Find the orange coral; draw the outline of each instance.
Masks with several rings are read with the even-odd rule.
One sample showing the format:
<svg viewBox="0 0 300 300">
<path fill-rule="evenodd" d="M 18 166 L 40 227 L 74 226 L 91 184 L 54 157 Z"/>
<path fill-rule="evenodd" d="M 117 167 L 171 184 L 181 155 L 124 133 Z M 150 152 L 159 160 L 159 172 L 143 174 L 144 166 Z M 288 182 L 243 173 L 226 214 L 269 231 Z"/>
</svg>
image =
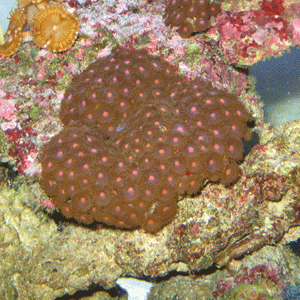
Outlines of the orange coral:
<svg viewBox="0 0 300 300">
<path fill-rule="evenodd" d="M 25 12 L 18 8 L 11 13 L 10 20 L 7 32 L 8 33 L 15 31 L 21 31 L 23 30 L 26 23 L 26 16 Z"/>
<path fill-rule="evenodd" d="M 32 1 L 30 0 L 18 0 L 18 7 L 20 8 L 24 8 L 30 5 L 31 3 L 32 5 Z"/>
<path fill-rule="evenodd" d="M 5 42 L 4 44 L 0 46 L 0 55 L 7 57 L 8 57 L 15 53 L 19 48 L 22 42 L 22 32 L 20 31 L 15 31 L 8 35 L 5 35 Z"/>
<path fill-rule="evenodd" d="M 18 8 L 11 13 L 10 21 L 7 32 L 4 38 L 4 44 L 0 45 L 0 56 L 8 57 L 15 53 L 19 48 L 22 42 L 32 41 L 32 38 L 38 47 L 47 47 L 49 50 L 57 52 L 65 50 L 72 46 L 77 36 L 79 29 L 79 22 L 77 16 L 71 13 L 62 5 L 48 5 L 49 0 L 18 0 Z M 56 2 L 62 2 L 62 0 L 52 0 Z M 29 31 L 25 31 L 25 27 L 30 29 Z"/>
<path fill-rule="evenodd" d="M 26 8 L 28 6 L 33 4 L 37 6 L 36 7 L 40 8 L 44 8 L 49 4 L 49 0 L 18 0 L 18 7 L 21 8 Z M 57 2 L 61 2 L 64 0 L 53 0 L 51 1 Z"/>
<path fill-rule="evenodd" d="M 34 18 L 33 39 L 36 45 L 40 47 L 47 47 L 49 50 L 57 52 L 65 50 L 72 46 L 77 36 L 79 29 L 79 22 L 76 16 L 70 13 L 61 5 L 49 5 L 44 9 L 39 11 Z"/>
<path fill-rule="evenodd" d="M 38 12 L 38 8 L 35 5 L 31 4 L 30 5 L 25 8 L 25 9 L 27 16 L 27 22 L 29 26 L 33 26 L 33 23 L 34 17 L 37 13 Z"/>
<path fill-rule="evenodd" d="M 26 22 L 26 16 L 25 12 L 20 9 L 15 9 L 11 14 L 10 21 L 7 32 L 5 35 L 4 40 L 4 44 L 0 46 L 0 55 L 7 57 L 11 56 L 13 54 L 17 51 L 20 46 L 22 42 L 22 32 L 25 26 Z"/>
</svg>

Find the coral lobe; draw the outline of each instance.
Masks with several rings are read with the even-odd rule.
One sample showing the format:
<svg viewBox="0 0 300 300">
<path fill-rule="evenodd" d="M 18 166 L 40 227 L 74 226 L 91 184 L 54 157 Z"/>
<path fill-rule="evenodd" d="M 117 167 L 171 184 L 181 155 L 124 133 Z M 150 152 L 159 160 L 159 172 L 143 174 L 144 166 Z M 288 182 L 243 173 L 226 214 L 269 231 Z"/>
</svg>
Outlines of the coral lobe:
<svg viewBox="0 0 300 300">
<path fill-rule="evenodd" d="M 70 88 L 66 90 L 61 106 L 60 118 L 66 127 L 44 147 L 41 161 L 42 165 L 42 178 L 41 183 L 46 193 L 52 197 L 54 203 L 68 219 L 72 217 L 83 223 L 90 223 L 95 220 L 122 228 L 133 228 L 140 227 L 149 232 L 156 232 L 176 215 L 178 194 L 197 193 L 206 180 L 219 181 L 227 185 L 235 181 L 239 174 L 238 160 L 242 159 L 243 147 L 240 139 L 249 137 L 250 133 L 247 123 L 252 118 L 236 96 L 219 91 L 197 79 L 190 82 L 184 82 L 171 65 L 158 57 L 149 55 L 143 50 L 130 51 L 124 48 L 116 47 L 110 56 L 100 59 L 92 64 L 80 75 L 75 78 Z"/>
<path fill-rule="evenodd" d="M 220 4 L 216 3 L 212 3 L 208 0 L 170 0 L 167 5 L 165 11 L 164 17 L 166 26 L 175 27 L 179 27 L 178 31 L 179 35 L 183 38 L 189 38 L 193 32 L 204 31 L 208 29 L 211 25 L 211 18 L 218 14 L 220 10 Z"/>
</svg>

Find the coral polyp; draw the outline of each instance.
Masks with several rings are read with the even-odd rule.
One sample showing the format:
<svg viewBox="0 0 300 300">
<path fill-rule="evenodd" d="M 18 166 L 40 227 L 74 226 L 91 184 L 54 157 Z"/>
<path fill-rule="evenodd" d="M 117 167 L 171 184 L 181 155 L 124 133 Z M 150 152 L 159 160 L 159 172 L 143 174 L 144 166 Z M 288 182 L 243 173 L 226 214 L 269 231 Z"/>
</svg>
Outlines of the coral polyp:
<svg viewBox="0 0 300 300">
<path fill-rule="evenodd" d="M 40 47 L 47 47 L 51 51 L 58 52 L 66 50 L 72 46 L 77 36 L 79 29 L 79 22 L 76 16 L 70 13 L 61 5 L 48 5 L 45 9 L 41 10 L 35 15 L 33 23 L 33 39 L 36 45 Z"/>
<path fill-rule="evenodd" d="M 220 12 L 220 3 L 212 3 L 208 0 L 170 0 L 167 5 L 165 11 L 164 17 L 166 26 L 175 27 L 179 27 L 178 31 L 179 35 L 183 38 L 189 38 L 193 32 L 201 32 L 207 30 L 211 25 L 211 19 L 215 16 Z"/>
<path fill-rule="evenodd" d="M 35 0 L 19 0 L 18 7 L 11 14 L 9 26 L 4 38 L 4 44 L 0 46 L 0 56 L 9 57 L 17 52 L 22 42 L 25 42 L 33 40 L 36 45 L 40 47 L 46 47 L 50 50 L 56 52 L 64 51 L 72 46 L 77 36 L 80 27 L 78 19 L 76 15 L 71 13 L 62 5 L 49 5 L 48 0 L 43 1 Z M 62 0 L 55 0 L 56 2 L 60 2 Z"/>
</svg>

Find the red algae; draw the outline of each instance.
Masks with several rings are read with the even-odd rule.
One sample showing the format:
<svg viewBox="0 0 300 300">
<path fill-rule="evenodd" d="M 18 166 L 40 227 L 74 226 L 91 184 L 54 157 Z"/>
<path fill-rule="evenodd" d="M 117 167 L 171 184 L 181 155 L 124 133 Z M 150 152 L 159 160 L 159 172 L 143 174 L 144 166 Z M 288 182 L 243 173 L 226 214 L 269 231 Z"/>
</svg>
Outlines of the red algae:
<svg viewBox="0 0 300 300">
<path fill-rule="evenodd" d="M 228 12 L 220 14 L 219 19 L 220 32 L 221 36 L 220 41 L 222 50 L 229 60 L 232 63 L 240 65 L 251 65 L 259 61 L 264 57 L 278 54 L 286 48 L 289 39 L 287 29 L 287 22 L 280 17 L 276 18 L 267 14 L 263 11 L 248 11 L 233 13 Z"/>
<path fill-rule="evenodd" d="M 269 1 L 267 0 L 263 0 L 260 4 L 263 11 L 268 15 L 274 17 L 282 14 L 285 10 L 283 6 L 283 0 L 273 0 Z"/>
</svg>

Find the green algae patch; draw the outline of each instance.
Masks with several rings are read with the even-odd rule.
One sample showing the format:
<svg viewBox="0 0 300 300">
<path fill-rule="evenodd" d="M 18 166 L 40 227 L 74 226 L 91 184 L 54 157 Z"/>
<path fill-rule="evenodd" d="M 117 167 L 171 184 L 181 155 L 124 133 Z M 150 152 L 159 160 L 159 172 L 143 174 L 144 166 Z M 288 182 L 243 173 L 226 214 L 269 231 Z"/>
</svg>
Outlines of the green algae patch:
<svg viewBox="0 0 300 300">
<path fill-rule="evenodd" d="M 8 148 L 7 144 L 5 140 L 5 134 L 0 128 L 0 153 L 6 153 L 8 152 Z"/>
<path fill-rule="evenodd" d="M 270 300 L 272 299 L 269 295 L 265 288 L 259 285 L 251 284 L 242 284 L 237 287 L 231 290 L 228 296 L 228 300 L 239 300 L 248 299 L 259 300 L 261 299 Z"/>
<path fill-rule="evenodd" d="M 35 63 L 35 60 L 38 54 L 37 48 L 34 48 L 29 51 L 29 55 L 27 52 L 23 51 L 19 52 L 18 56 L 19 56 L 20 59 L 19 64 L 19 71 L 25 75 L 23 76 L 28 76 L 27 73 L 28 69 L 31 69 Z"/>
<path fill-rule="evenodd" d="M 199 270 L 206 269 L 207 269 L 212 266 L 213 262 L 213 259 L 210 257 L 205 255 L 199 260 L 201 261 L 197 264 L 199 265 Z"/>
<path fill-rule="evenodd" d="M 187 47 L 187 54 L 198 54 L 202 53 L 202 51 L 198 45 L 196 44 L 188 44 Z"/>
<path fill-rule="evenodd" d="M 41 115 L 41 109 L 37 104 L 33 104 L 30 109 L 28 113 L 28 114 L 33 121 L 38 121 L 40 119 Z"/>
<path fill-rule="evenodd" d="M 5 78 L 13 75 L 14 74 L 13 70 L 8 69 L 4 67 L 1 67 L 0 70 L 0 78 Z"/>
</svg>

